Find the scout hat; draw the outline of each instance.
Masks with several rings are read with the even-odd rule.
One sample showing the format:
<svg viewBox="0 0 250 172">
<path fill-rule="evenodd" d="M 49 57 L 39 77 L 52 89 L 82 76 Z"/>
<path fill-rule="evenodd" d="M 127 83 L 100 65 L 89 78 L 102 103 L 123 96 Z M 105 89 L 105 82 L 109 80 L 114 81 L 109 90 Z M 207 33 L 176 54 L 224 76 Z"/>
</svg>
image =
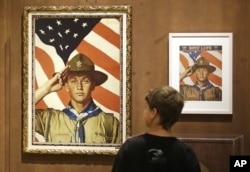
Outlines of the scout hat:
<svg viewBox="0 0 250 172">
<path fill-rule="evenodd" d="M 204 67 L 207 68 L 209 73 L 211 73 L 215 71 L 217 69 L 213 66 L 209 65 L 209 61 L 204 57 L 200 57 L 195 63 L 192 67 L 192 71 L 194 71 L 198 68 L 200 67 Z"/>
<path fill-rule="evenodd" d="M 86 74 L 92 76 L 93 79 L 96 85 L 100 85 L 106 81 L 107 79 L 107 75 L 99 71 L 96 71 L 95 68 L 94 64 L 92 60 L 86 56 L 82 54 L 76 54 L 67 64 L 70 66 L 69 71 L 72 72 L 81 72 Z"/>
</svg>

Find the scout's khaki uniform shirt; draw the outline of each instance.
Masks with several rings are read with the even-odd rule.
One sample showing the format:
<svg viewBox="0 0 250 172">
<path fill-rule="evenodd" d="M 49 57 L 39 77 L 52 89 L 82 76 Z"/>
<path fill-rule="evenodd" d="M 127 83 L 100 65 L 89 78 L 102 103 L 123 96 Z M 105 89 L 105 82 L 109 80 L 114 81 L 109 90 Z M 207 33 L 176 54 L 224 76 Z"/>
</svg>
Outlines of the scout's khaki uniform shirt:
<svg viewBox="0 0 250 172">
<path fill-rule="evenodd" d="M 62 111 L 53 109 L 41 110 L 37 109 L 35 119 L 35 131 L 44 136 L 46 142 L 61 143 L 75 143 L 76 121 L 71 119 Z M 85 138 L 85 143 L 121 143 L 120 138 L 120 134 L 119 121 L 111 114 L 101 112 L 97 115 L 89 118 L 82 122 L 84 128 Z"/>
<path fill-rule="evenodd" d="M 222 99 L 222 93 L 221 89 L 217 87 L 213 87 L 203 90 L 197 90 L 195 87 L 186 85 L 182 85 L 181 87 L 180 85 L 180 92 L 183 96 L 185 100 L 200 100 L 201 95 L 202 93 L 204 97 L 204 101 L 221 101 Z"/>
</svg>

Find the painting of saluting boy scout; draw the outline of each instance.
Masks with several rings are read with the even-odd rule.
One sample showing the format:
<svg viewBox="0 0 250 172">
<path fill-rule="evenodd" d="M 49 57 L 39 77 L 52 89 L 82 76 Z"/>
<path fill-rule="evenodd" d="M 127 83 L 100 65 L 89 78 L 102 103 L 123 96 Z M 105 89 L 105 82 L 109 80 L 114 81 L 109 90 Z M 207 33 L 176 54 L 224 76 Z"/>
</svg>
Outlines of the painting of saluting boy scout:
<svg viewBox="0 0 250 172">
<path fill-rule="evenodd" d="M 192 101 L 222 101 L 222 59 L 222 46 L 208 46 L 210 45 L 204 46 L 180 46 L 180 91 L 183 96 L 185 100 Z"/>
<path fill-rule="evenodd" d="M 107 17 L 99 16 L 70 15 L 66 16 L 40 15 L 32 18 L 34 67 L 34 101 L 35 107 L 33 121 L 32 121 L 34 133 L 33 140 L 35 144 L 45 143 L 58 144 L 81 144 L 85 145 L 122 144 L 122 115 L 127 115 L 122 113 L 121 106 L 123 102 L 122 97 L 123 88 L 122 79 L 123 74 L 122 59 L 124 55 L 122 53 L 122 42 L 121 38 L 122 32 L 122 16 Z"/>
</svg>

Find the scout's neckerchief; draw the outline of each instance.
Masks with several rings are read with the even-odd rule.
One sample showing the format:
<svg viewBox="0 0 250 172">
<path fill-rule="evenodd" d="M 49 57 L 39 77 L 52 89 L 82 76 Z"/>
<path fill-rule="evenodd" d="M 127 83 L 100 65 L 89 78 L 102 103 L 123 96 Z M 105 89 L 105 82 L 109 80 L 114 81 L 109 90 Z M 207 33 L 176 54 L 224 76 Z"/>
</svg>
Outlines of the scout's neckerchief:
<svg viewBox="0 0 250 172">
<path fill-rule="evenodd" d="M 98 107 L 97 107 L 93 101 L 92 99 L 90 103 L 82 112 L 78 113 L 77 112 L 73 107 L 71 103 L 71 101 L 65 109 L 63 109 L 63 113 L 64 111 L 70 119 L 75 120 L 77 121 L 76 125 L 75 136 L 75 142 L 78 143 L 80 142 L 83 143 L 85 142 L 85 139 L 84 128 L 82 124 L 83 121 L 91 117 L 98 115 L 98 114 L 103 111 Z"/>
<path fill-rule="evenodd" d="M 213 86 L 208 80 L 203 87 L 200 87 L 197 82 L 194 86 L 196 90 L 200 91 L 199 100 L 205 100 L 204 91 L 208 89 L 213 87 Z"/>
</svg>

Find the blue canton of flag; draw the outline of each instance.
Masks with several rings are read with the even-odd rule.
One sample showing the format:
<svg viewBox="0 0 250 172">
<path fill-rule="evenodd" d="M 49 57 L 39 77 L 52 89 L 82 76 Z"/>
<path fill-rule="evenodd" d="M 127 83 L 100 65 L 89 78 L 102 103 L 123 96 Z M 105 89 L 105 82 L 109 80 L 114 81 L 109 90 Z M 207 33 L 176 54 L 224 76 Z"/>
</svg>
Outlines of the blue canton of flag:
<svg viewBox="0 0 250 172">
<path fill-rule="evenodd" d="M 70 55 L 76 48 L 83 39 L 94 27 L 101 19 L 102 18 L 78 18 L 69 17 L 65 18 L 39 18 L 35 19 L 35 33 L 38 35 L 42 42 L 49 45 L 54 46 L 56 50 L 58 55 L 62 58 L 65 64 L 66 64 Z"/>
<path fill-rule="evenodd" d="M 184 52 L 188 53 L 190 58 L 193 60 L 194 63 L 198 57 L 201 53 L 203 51 L 199 50 L 191 50 L 193 51 L 189 50 L 184 50 Z"/>
</svg>

